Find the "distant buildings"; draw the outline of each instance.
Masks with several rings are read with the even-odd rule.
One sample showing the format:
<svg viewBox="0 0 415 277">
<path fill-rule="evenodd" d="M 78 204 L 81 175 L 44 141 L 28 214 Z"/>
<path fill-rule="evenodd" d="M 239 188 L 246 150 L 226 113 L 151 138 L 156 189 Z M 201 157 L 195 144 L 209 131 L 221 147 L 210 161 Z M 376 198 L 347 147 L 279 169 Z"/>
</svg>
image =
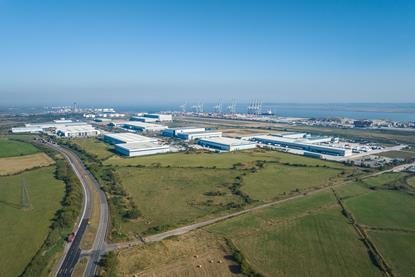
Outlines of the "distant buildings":
<svg viewBox="0 0 415 277">
<path fill-rule="evenodd" d="M 138 116 L 135 116 L 131 118 L 131 120 L 136 121 L 149 122 L 171 122 L 173 119 L 171 114 L 157 114 L 146 113 L 142 114 L 138 114 Z"/>
<path fill-rule="evenodd" d="M 103 135 L 103 140 L 108 143 L 111 144 L 134 143 L 132 142 L 155 142 L 158 140 L 155 138 L 153 138 L 140 135 L 133 133 L 109 133 Z"/>
<path fill-rule="evenodd" d="M 193 140 L 202 139 L 215 138 L 222 137 L 222 132 L 214 131 L 207 131 L 203 132 L 193 132 L 189 133 L 185 132 L 181 133 L 178 134 L 177 137 L 184 140 Z"/>
<path fill-rule="evenodd" d="M 206 131 L 206 129 L 202 127 L 184 127 L 180 128 L 169 128 L 163 131 L 163 135 L 169 137 L 176 137 L 185 140 L 194 140 L 206 138 L 221 137 L 222 137 L 222 132 L 216 131 Z"/>
<path fill-rule="evenodd" d="M 159 132 L 164 130 L 167 129 L 167 126 L 155 124 L 148 123 L 136 121 L 127 121 L 129 122 L 118 123 L 115 125 L 120 126 L 124 128 L 136 131 L 145 132 Z"/>
<path fill-rule="evenodd" d="M 198 142 L 198 144 L 204 147 L 210 148 L 222 151 L 229 151 L 244 150 L 256 148 L 256 144 L 255 142 L 238 139 L 231 138 L 225 137 L 214 137 L 216 138 L 200 139 Z"/>
<path fill-rule="evenodd" d="M 58 121 L 47 123 L 43 123 L 25 124 L 25 127 L 16 127 L 11 129 L 12 133 L 29 133 L 54 132 L 60 128 L 74 126 L 84 126 L 88 124 L 84 122 L 74 122 L 65 120 L 63 122 L 58 120 Z"/>
<path fill-rule="evenodd" d="M 98 136 L 101 132 L 90 125 L 80 125 L 78 126 L 63 126 L 56 129 L 56 135 L 59 136 L 63 137 L 72 138 L 77 137 L 75 138 L 84 137 L 91 137 Z"/>
<path fill-rule="evenodd" d="M 147 141 L 148 142 L 137 142 L 118 144 L 115 145 L 115 151 L 120 154 L 126 156 L 130 157 L 139 156 L 150 155 L 155 154 L 166 153 L 170 151 L 170 147 L 167 145 L 162 145 Z"/>
<path fill-rule="evenodd" d="M 303 137 L 302 133 L 297 136 L 296 137 L 295 133 L 291 136 L 285 136 L 280 134 L 274 135 L 267 135 L 253 136 L 253 140 L 263 144 L 271 145 L 289 148 L 302 150 L 308 152 L 316 153 L 337 156 L 348 156 L 352 155 L 352 150 L 348 149 L 333 147 L 332 146 L 319 144 L 320 143 L 327 143 L 333 139 L 329 137 Z M 306 155 L 311 155 L 310 153 Z"/>
<path fill-rule="evenodd" d="M 39 133 L 43 132 L 43 128 L 36 126 L 29 126 L 25 127 L 15 127 L 11 129 L 12 133 Z"/>
<path fill-rule="evenodd" d="M 158 139 L 144 136 L 132 133 L 112 133 L 110 134 L 104 134 L 103 139 L 107 143 L 115 145 L 115 150 L 118 154 L 129 157 L 149 155 L 169 152 L 171 148 L 167 145 L 162 145 L 158 143 Z"/>
<path fill-rule="evenodd" d="M 201 127 L 180 127 L 178 128 L 170 128 L 166 129 L 163 131 L 163 135 L 169 137 L 173 137 L 177 136 L 182 133 L 194 133 L 205 132 L 205 128 Z"/>
<path fill-rule="evenodd" d="M 354 127 L 359 128 L 364 128 L 371 127 L 373 123 L 372 121 L 368 120 L 357 120 L 353 122 L 354 126 Z"/>
<path fill-rule="evenodd" d="M 149 123 L 153 123 L 158 122 L 160 121 L 156 118 L 152 118 L 141 116 L 134 116 L 129 119 L 132 121 L 139 121 Z"/>
</svg>

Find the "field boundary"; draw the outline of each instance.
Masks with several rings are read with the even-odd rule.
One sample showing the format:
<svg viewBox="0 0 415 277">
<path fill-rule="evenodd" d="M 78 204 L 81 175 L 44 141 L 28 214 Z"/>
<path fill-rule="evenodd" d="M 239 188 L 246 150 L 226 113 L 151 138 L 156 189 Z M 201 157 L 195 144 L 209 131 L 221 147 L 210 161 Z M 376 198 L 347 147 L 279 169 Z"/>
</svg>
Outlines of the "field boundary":
<svg viewBox="0 0 415 277">
<path fill-rule="evenodd" d="M 341 209 L 343 215 L 354 228 L 356 232 L 367 248 L 369 252 L 371 257 L 376 261 L 376 265 L 380 268 L 385 275 L 389 277 L 394 277 L 391 266 L 387 263 L 383 255 L 371 240 L 365 231 L 356 221 L 352 213 L 347 210 L 343 202 L 336 192 L 332 187 L 331 189 Z"/>
</svg>

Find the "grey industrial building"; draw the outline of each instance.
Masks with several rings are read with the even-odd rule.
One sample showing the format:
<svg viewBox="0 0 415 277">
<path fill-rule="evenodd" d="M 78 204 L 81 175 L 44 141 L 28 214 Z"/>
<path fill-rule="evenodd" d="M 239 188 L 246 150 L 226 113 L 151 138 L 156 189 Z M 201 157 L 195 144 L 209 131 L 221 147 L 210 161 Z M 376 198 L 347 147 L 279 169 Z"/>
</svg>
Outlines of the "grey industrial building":
<svg viewBox="0 0 415 277">
<path fill-rule="evenodd" d="M 82 126 L 89 125 L 85 122 L 74 122 L 67 120 L 61 121 L 57 121 L 48 123 L 31 123 L 25 124 L 25 127 L 15 127 L 10 130 L 14 133 L 36 133 L 49 131 L 54 131 L 59 128 L 74 126 Z"/>
<path fill-rule="evenodd" d="M 148 123 L 136 121 L 127 121 L 129 122 L 125 122 L 118 124 L 117 123 L 117 127 L 119 125 L 124 128 L 127 129 L 136 130 L 134 131 L 151 132 L 158 132 L 167 129 L 167 126 L 155 124 Z"/>
<path fill-rule="evenodd" d="M 256 143 L 251 141 L 244 140 L 225 137 L 214 137 L 216 138 L 200 139 L 198 142 L 198 144 L 204 147 L 210 148 L 222 151 L 229 151 L 244 150 L 256 148 Z"/>
<path fill-rule="evenodd" d="M 163 145 L 157 144 L 153 142 L 134 142 L 130 143 L 116 144 L 115 147 L 116 152 L 122 155 L 130 157 L 139 156 L 158 154 L 162 153 L 166 153 L 170 151 L 170 149 L 168 145 Z"/>
<path fill-rule="evenodd" d="M 205 139 L 218 137 L 222 137 L 222 132 L 214 131 L 207 131 L 203 132 L 195 132 L 189 133 L 185 132 L 181 133 L 178 134 L 177 137 L 184 140 L 188 140 Z"/>
<path fill-rule="evenodd" d="M 281 137 L 266 135 L 261 136 L 254 136 L 252 140 L 265 144 L 273 145 L 295 149 L 303 150 L 305 151 L 323 154 L 337 156 L 348 156 L 352 155 L 352 151 L 349 149 L 338 148 L 326 145 L 322 145 L 316 144 L 314 140 L 300 139 L 296 139 Z M 324 141 L 328 140 L 325 137 Z"/>
<path fill-rule="evenodd" d="M 57 136 L 66 137 L 91 137 L 98 136 L 101 132 L 90 125 L 81 125 L 79 126 L 66 126 L 60 127 L 56 129 L 56 134 Z"/>
<path fill-rule="evenodd" d="M 206 129 L 202 127 L 181 127 L 177 128 L 168 128 L 163 131 L 163 135 L 169 137 L 173 137 L 177 136 L 182 133 L 196 133 L 205 132 Z"/>
<path fill-rule="evenodd" d="M 148 137 L 133 133 L 108 133 L 103 135 L 103 140 L 106 142 L 110 144 L 120 144 L 124 143 L 141 142 L 157 142 L 157 138 L 154 138 Z"/>
<path fill-rule="evenodd" d="M 121 155 L 131 157 L 136 156 L 140 156 L 156 154 L 169 152 L 171 148 L 167 145 L 162 145 L 157 143 L 158 139 L 137 134 L 133 133 L 108 133 L 103 135 L 103 140 L 108 143 L 115 145 L 115 151 Z"/>
</svg>

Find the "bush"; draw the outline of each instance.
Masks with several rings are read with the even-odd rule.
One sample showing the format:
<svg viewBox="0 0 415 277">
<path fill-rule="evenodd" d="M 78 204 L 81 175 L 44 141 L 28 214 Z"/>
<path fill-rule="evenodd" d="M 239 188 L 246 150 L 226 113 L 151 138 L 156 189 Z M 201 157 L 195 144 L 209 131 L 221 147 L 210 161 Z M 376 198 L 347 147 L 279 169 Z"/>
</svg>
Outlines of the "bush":
<svg viewBox="0 0 415 277">
<path fill-rule="evenodd" d="M 99 276 L 106 277 L 113 277 L 117 276 L 118 259 L 115 253 L 113 252 L 109 252 L 109 253 L 102 257 L 102 258 L 99 263 L 99 265 L 101 268 L 101 274 L 99 274 Z"/>
<path fill-rule="evenodd" d="M 55 176 L 56 178 L 65 182 L 65 195 L 62 201 L 62 208 L 56 212 L 55 216 L 50 227 L 50 230 L 46 239 L 41 247 L 24 270 L 21 276 L 38 276 L 49 275 L 44 272 L 48 265 L 56 250 L 63 247 L 63 241 L 66 236 L 65 230 L 73 227 L 80 213 L 82 206 L 82 201 L 83 197 L 81 184 L 65 160 L 60 159 L 56 161 L 56 167 Z"/>
</svg>

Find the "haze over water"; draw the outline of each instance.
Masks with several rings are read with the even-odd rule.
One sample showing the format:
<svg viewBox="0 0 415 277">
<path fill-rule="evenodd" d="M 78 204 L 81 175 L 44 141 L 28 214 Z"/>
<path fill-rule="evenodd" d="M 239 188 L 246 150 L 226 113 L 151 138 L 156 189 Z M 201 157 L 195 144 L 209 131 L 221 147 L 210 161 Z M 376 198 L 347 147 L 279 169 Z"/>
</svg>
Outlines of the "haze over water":
<svg viewBox="0 0 415 277">
<path fill-rule="evenodd" d="M 315 104 L 293 103 L 263 103 L 263 112 L 270 108 L 277 116 L 296 117 L 304 117 L 308 118 L 315 117 L 343 117 L 357 119 L 381 119 L 399 121 L 415 121 L 415 103 L 345 103 Z M 138 104 L 129 106 L 121 105 L 115 107 L 122 111 L 135 112 L 147 112 L 170 111 L 180 111 L 180 104 L 173 104 L 165 105 L 161 104 L 149 105 L 142 105 Z M 238 113 L 246 113 L 248 103 L 239 103 L 236 108 Z M 215 103 L 204 103 L 204 112 L 213 112 Z M 187 111 L 191 111 L 192 102 L 187 104 Z M 224 102 L 222 106 L 224 111 L 229 103 Z"/>
</svg>

